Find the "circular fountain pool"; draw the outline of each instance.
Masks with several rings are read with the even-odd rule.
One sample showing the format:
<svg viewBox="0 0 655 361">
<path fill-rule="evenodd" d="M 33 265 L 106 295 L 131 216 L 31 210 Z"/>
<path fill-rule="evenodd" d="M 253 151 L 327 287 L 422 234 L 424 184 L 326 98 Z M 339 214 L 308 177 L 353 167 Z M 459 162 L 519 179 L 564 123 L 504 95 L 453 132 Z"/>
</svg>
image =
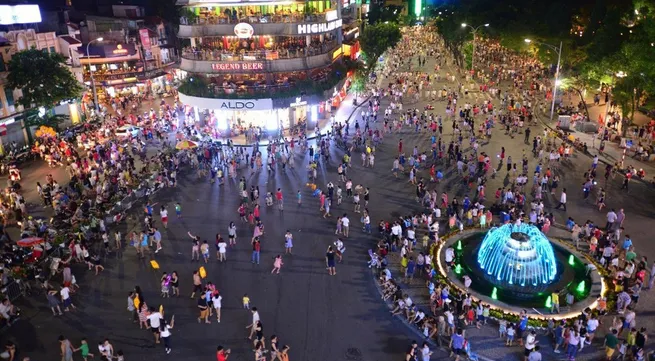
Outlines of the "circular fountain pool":
<svg viewBox="0 0 655 361">
<path fill-rule="evenodd" d="M 560 305 L 565 306 L 565 295 L 569 293 L 573 295 L 578 306 L 589 305 L 599 296 L 602 282 L 595 274 L 587 272 L 586 262 L 561 245 L 552 242 L 534 226 L 525 224 L 518 226 L 508 224 L 485 232 L 470 232 L 460 237 L 451 237 L 441 249 L 440 259 L 444 265 L 442 257 L 446 248 L 453 247 L 456 255 L 454 265 L 450 271 L 442 270 L 445 275 L 463 288 L 463 276 L 471 277 L 472 283 L 467 291 L 486 301 L 505 307 L 513 306 L 519 308 L 533 309 L 538 312 L 543 312 L 550 307 L 551 295 L 554 291 L 560 293 Z"/>
</svg>

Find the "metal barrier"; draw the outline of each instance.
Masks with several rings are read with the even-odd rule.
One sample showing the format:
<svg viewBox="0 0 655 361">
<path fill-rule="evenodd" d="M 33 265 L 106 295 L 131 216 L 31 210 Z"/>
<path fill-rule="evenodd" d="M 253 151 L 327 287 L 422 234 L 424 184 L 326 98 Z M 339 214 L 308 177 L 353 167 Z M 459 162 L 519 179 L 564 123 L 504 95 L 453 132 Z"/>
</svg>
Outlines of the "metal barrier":
<svg viewBox="0 0 655 361">
<path fill-rule="evenodd" d="M 20 284 L 21 280 L 16 279 L 11 281 L 0 290 L 4 298 L 8 298 L 10 302 L 12 302 L 22 296 L 23 292 L 23 288 Z"/>
</svg>

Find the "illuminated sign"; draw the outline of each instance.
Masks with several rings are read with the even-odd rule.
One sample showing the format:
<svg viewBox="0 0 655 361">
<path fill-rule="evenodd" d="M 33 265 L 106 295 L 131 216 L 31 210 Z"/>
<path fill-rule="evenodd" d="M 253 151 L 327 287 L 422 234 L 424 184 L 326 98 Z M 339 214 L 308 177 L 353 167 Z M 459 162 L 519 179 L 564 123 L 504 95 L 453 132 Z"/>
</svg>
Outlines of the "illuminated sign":
<svg viewBox="0 0 655 361">
<path fill-rule="evenodd" d="M 0 25 L 24 24 L 31 23 L 40 23 L 42 20 L 40 10 L 38 5 L 17 5 L 13 6 L 9 5 L 0 5 Z"/>
<path fill-rule="evenodd" d="M 338 16 L 337 10 L 330 10 L 325 13 L 326 21 L 330 22 L 331 21 L 337 20 Z"/>
<path fill-rule="evenodd" d="M 253 36 L 254 32 L 254 28 L 250 24 L 246 23 L 239 23 L 235 25 L 234 30 L 235 35 L 239 38 L 244 39 L 250 38 Z"/>
<path fill-rule="evenodd" d="M 340 48 L 336 50 L 333 53 L 333 60 L 336 59 L 343 54 L 343 52 L 342 48 Z"/>
<path fill-rule="evenodd" d="M 333 21 L 325 23 L 315 24 L 298 24 L 298 34 L 315 34 L 328 32 L 341 27 L 343 22 L 342 23 L 342 19 L 338 19 Z"/>
<path fill-rule="evenodd" d="M 112 53 L 118 55 L 124 55 L 128 54 L 128 49 L 124 49 L 122 45 L 120 44 L 119 44 L 115 47 L 117 48 L 113 50 Z"/>
<path fill-rule="evenodd" d="M 139 32 L 140 39 L 142 45 L 145 50 L 150 50 L 151 48 L 151 44 L 150 37 L 148 31 L 148 29 L 140 29 Z"/>
<path fill-rule="evenodd" d="M 302 98 L 300 97 L 296 97 L 296 101 L 295 102 L 290 104 L 290 107 L 297 107 L 307 105 L 307 101 L 302 101 Z"/>
<path fill-rule="evenodd" d="M 264 63 L 260 62 L 237 63 L 236 62 L 232 63 L 217 63 L 211 64 L 212 70 L 223 71 L 251 71 L 264 70 Z"/>
</svg>

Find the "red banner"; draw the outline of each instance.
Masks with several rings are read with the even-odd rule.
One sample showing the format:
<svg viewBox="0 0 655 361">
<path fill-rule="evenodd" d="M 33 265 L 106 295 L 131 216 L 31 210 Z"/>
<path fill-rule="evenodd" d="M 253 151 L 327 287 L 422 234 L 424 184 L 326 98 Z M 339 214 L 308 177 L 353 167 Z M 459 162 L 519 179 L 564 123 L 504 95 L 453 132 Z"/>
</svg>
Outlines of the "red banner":
<svg viewBox="0 0 655 361">
<path fill-rule="evenodd" d="M 145 50 L 150 50 L 151 48 L 150 35 L 149 37 L 148 29 L 140 29 L 139 32 L 141 43 Z"/>
</svg>

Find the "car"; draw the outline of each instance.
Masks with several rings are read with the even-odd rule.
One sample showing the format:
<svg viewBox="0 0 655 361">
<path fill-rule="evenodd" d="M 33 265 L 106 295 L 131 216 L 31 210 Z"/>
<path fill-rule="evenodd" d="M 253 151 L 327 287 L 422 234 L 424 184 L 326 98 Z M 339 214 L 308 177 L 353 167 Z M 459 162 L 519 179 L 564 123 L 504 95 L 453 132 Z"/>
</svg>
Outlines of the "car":
<svg viewBox="0 0 655 361">
<path fill-rule="evenodd" d="M 115 131 L 115 135 L 119 138 L 128 138 L 137 137 L 141 132 L 141 128 L 130 125 L 123 125 L 125 126 L 118 127 Z"/>
</svg>

